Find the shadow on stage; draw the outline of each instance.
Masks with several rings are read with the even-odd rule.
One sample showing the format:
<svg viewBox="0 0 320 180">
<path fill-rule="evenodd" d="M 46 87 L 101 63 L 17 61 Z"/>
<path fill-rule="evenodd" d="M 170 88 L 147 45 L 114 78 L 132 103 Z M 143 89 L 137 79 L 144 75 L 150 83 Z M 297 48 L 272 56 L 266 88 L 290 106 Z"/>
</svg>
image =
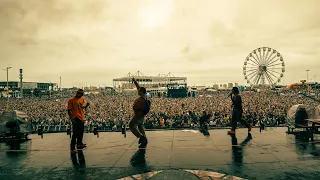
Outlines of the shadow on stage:
<svg viewBox="0 0 320 180">
<path fill-rule="evenodd" d="M 148 164 L 146 160 L 146 154 L 147 146 L 142 147 L 144 148 L 139 148 L 133 155 L 130 160 L 130 163 L 133 168 L 138 169 L 144 171 L 150 171 L 152 168 L 148 166 Z"/>
<path fill-rule="evenodd" d="M 31 141 L 28 141 L 23 143 L 17 142 L 5 143 L 6 148 L 3 148 L 9 150 L 6 153 L 7 157 L 12 158 L 18 159 L 17 160 L 17 161 L 21 160 L 21 159 L 29 154 L 30 154 Z"/>
<path fill-rule="evenodd" d="M 210 135 L 210 134 L 207 128 L 200 128 L 200 132 L 206 137 L 209 137 Z"/>
<path fill-rule="evenodd" d="M 86 166 L 85 157 L 83 151 L 84 150 L 78 150 L 77 153 L 71 153 L 71 157 L 72 163 L 74 168 L 78 169 L 81 168 L 85 168 Z"/>
<path fill-rule="evenodd" d="M 295 144 L 294 142 L 296 153 L 299 154 L 308 154 L 312 155 L 316 157 L 319 157 L 320 155 L 320 145 L 319 141 L 309 141 L 309 135 L 305 133 L 299 133 L 294 135 L 295 137 Z"/>
<path fill-rule="evenodd" d="M 238 166 L 242 166 L 243 162 L 243 152 L 247 144 L 252 140 L 252 136 L 251 133 L 249 133 L 245 140 L 239 144 L 238 145 L 238 141 L 236 135 L 231 135 L 232 149 L 232 153 L 233 165 Z"/>
</svg>

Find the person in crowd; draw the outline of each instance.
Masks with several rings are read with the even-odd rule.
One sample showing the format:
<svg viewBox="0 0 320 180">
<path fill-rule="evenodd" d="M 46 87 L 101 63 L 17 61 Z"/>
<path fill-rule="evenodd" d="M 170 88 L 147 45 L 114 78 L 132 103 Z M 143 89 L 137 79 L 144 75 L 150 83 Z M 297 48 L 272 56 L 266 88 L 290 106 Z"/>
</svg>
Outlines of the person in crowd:
<svg viewBox="0 0 320 180">
<path fill-rule="evenodd" d="M 174 99 L 172 98 L 160 98 L 154 97 L 152 100 L 152 108 L 145 118 L 145 123 L 144 127 L 149 129 L 162 128 L 160 119 L 164 119 L 165 128 L 177 128 L 185 126 L 189 128 L 193 123 L 196 127 L 204 109 L 208 112 L 213 112 L 214 116 L 210 120 L 213 126 L 230 126 L 232 112 L 231 114 L 230 108 L 232 101 L 226 98 L 227 92 L 217 91 L 210 94 L 213 97 L 190 97 Z M 280 126 L 284 125 L 287 110 L 292 106 L 298 104 L 304 104 L 309 107 L 315 107 L 320 104 L 303 96 L 299 96 L 296 92 L 287 90 L 280 93 L 272 92 L 255 92 L 246 90 L 241 93 L 244 120 L 250 120 L 254 126 L 259 126 L 259 121 L 264 121 L 270 113 L 275 122 L 280 120 Z M 136 91 L 125 94 L 123 93 L 109 94 L 101 92 L 92 94 L 88 91 L 86 98 L 90 99 L 91 104 L 90 109 L 86 110 L 85 118 L 89 125 L 97 125 L 105 130 L 111 130 L 113 126 L 121 127 L 121 121 L 125 122 L 129 122 L 133 116 L 131 103 L 136 99 Z M 9 102 L 9 111 L 17 110 L 25 112 L 32 121 L 33 129 L 41 124 L 46 128 L 49 126 L 65 126 L 70 123 L 69 117 L 66 111 L 66 105 L 69 98 L 60 98 L 60 92 L 52 93 L 51 99 L 47 98 L 25 97 L 22 99 L 11 98 Z M 73 96 L 75 89 L 62 92 L 67 97 Z M 0 97 L 0 107 L 5 107 L 7 99 Z M 66 128 L 57 128 L 62 130 Z"/>
</svg>

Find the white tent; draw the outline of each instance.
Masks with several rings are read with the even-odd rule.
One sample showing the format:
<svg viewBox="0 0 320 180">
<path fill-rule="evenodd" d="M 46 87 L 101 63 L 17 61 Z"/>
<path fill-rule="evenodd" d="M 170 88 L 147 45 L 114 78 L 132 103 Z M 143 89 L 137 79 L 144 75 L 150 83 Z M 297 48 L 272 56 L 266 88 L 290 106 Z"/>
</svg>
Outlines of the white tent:
<svg viewBox="0 0 320 180">
<path fill-rule="evenodd" d="M 20 119 L 18 120 L 23 120 L 27 121 L 28 117 L 29 116 L 25 113 L 21 111 L 15 110 L 16 117 Z"/>
<path fill-rule="evenodd" d="M 292 106 L 287 112 L 287 117 L 286 117 L 288 125 L 289 124 L 294 124 L 295 122 L 296 113 L 297 113 L 299 109 L 305 109 L 308 115 L 308 118 L 311 119 L 316 119 L 320 118 L 320 105 L 316 107 L 307 106 L 303 104 L 299 104 Z"/>
<path fill-rule="evenodd" d="M 17 131 L 21 133 L 30 132 L 31 130 L 30 131 L 28 120 L 27 122 L 28 117 L 25 112 L 19 111 L 14 111 L 12 112 L 7 112 L 3 113 L 0 117 L 0 133 L 5 133 L 10 132 L 10 128 L 7 127 L 9 123 L 10 124 L 17 124 L 19 125 Z"/>
</svg>

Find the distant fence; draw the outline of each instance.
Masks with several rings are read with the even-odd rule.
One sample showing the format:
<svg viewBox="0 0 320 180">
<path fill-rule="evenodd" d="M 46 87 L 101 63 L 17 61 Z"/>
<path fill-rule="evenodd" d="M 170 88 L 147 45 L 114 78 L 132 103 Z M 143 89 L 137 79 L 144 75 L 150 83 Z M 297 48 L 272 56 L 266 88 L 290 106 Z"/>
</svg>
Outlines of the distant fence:
<svg viewBox="0 0 320 180">
<path fill-rule="evenodd" d="M 122 130 L 121 126 L 116 126 L 110 127 L 112 126 L 106 126 L 104 127 L 100 125 L 96 126 L 84 126 L 85 132 L 93 132 L 94 128 L 96 127 L 98 132 L 118 132 Z M 43 132 L 46 133 L 50 133 L 67 132 L 69 125 L 42 125 Z M 198 129 L 199 127 L 199 125 L 193 126 L 187 125 L 189 126 L 175 127 L 165 127 L 149 128 L 145 127 L 145 128 L 147 131 L 152 130 L 166 130 L 185 129 Z M 231 128 L 228 126 L 221 126 L 209 125 L 209 128 L 212 129 L 218 129 Z M 33 132 L 37 132 L 41 125 L 37 125 L 32 127 L 33 131 Z M 284 124 L 275 125 L 271 125 L 265 124 L 266 126 L 273 127 L 280 126 L 284 126 Z M 128 131 L 129 127 L 128 124 L 126 128 Z"/>
<path fill-rule="evenodd" d="M 112 126 L 114 127 L 108 126 L 103 127 L 101 126 L 84 126 L 85 132 L 93 132 L 94 128 L 96 127 L 98 132 L 118 132 L 122 130 L 123 129 L 119 126 Z M 46 133 L 51 133 L 66 132 L 69 127 L 68 125 L 42 125 L 43 132 Z M 174 128 L 166 127 L 158 128 L 154 128 L 148 129 L 150 128 L 144 128 L 147 130 L 159 130 L 164 129 L 169 130 L 187 128 L 196 128 L 198 127 L 185 126 L 187 127 Z M 37 125 L 33 127 L 33 132 L 37 132 L 41 125 Z M 129 126 L 127 125 L 126 129 L 129 130 Z"/>
<path fill-rule="evenodd" d="M 42 128 L 44 133 L 48 133 L 63 132 L 67 132 L 67 130 L 69 126 L 67 125 L 42 125 Z M 120 131 L 120 128 L 116 128 L 108 126 L 104 127 L 100 126 L 96 126 L 94 127 L 97 127 L 98 131 L 104 131 L 108 132 L 113 131 Z M 85 126 L 85 132 L 93 132 L 94 126 L 89 126 Z M 37 126 L 33 126 L 33 131 L 36 133 L 41 126 L 41 125 L 35 125 Z M 129 128 L 128 126 L 127 128 Z"/>
</svg>

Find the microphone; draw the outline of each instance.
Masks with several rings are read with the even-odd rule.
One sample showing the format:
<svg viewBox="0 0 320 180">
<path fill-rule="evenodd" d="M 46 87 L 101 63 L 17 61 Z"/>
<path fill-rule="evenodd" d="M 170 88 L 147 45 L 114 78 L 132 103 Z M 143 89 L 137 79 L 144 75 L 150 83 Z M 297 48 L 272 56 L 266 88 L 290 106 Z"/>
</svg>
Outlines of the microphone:
<svg viewBox="0 0 320 180">
<path fill-rule="evenodd" d="M 229 94 L 227 97 L 228 98 L 232 96 L 232 92 L 230 93 Z"/>
</svg>

